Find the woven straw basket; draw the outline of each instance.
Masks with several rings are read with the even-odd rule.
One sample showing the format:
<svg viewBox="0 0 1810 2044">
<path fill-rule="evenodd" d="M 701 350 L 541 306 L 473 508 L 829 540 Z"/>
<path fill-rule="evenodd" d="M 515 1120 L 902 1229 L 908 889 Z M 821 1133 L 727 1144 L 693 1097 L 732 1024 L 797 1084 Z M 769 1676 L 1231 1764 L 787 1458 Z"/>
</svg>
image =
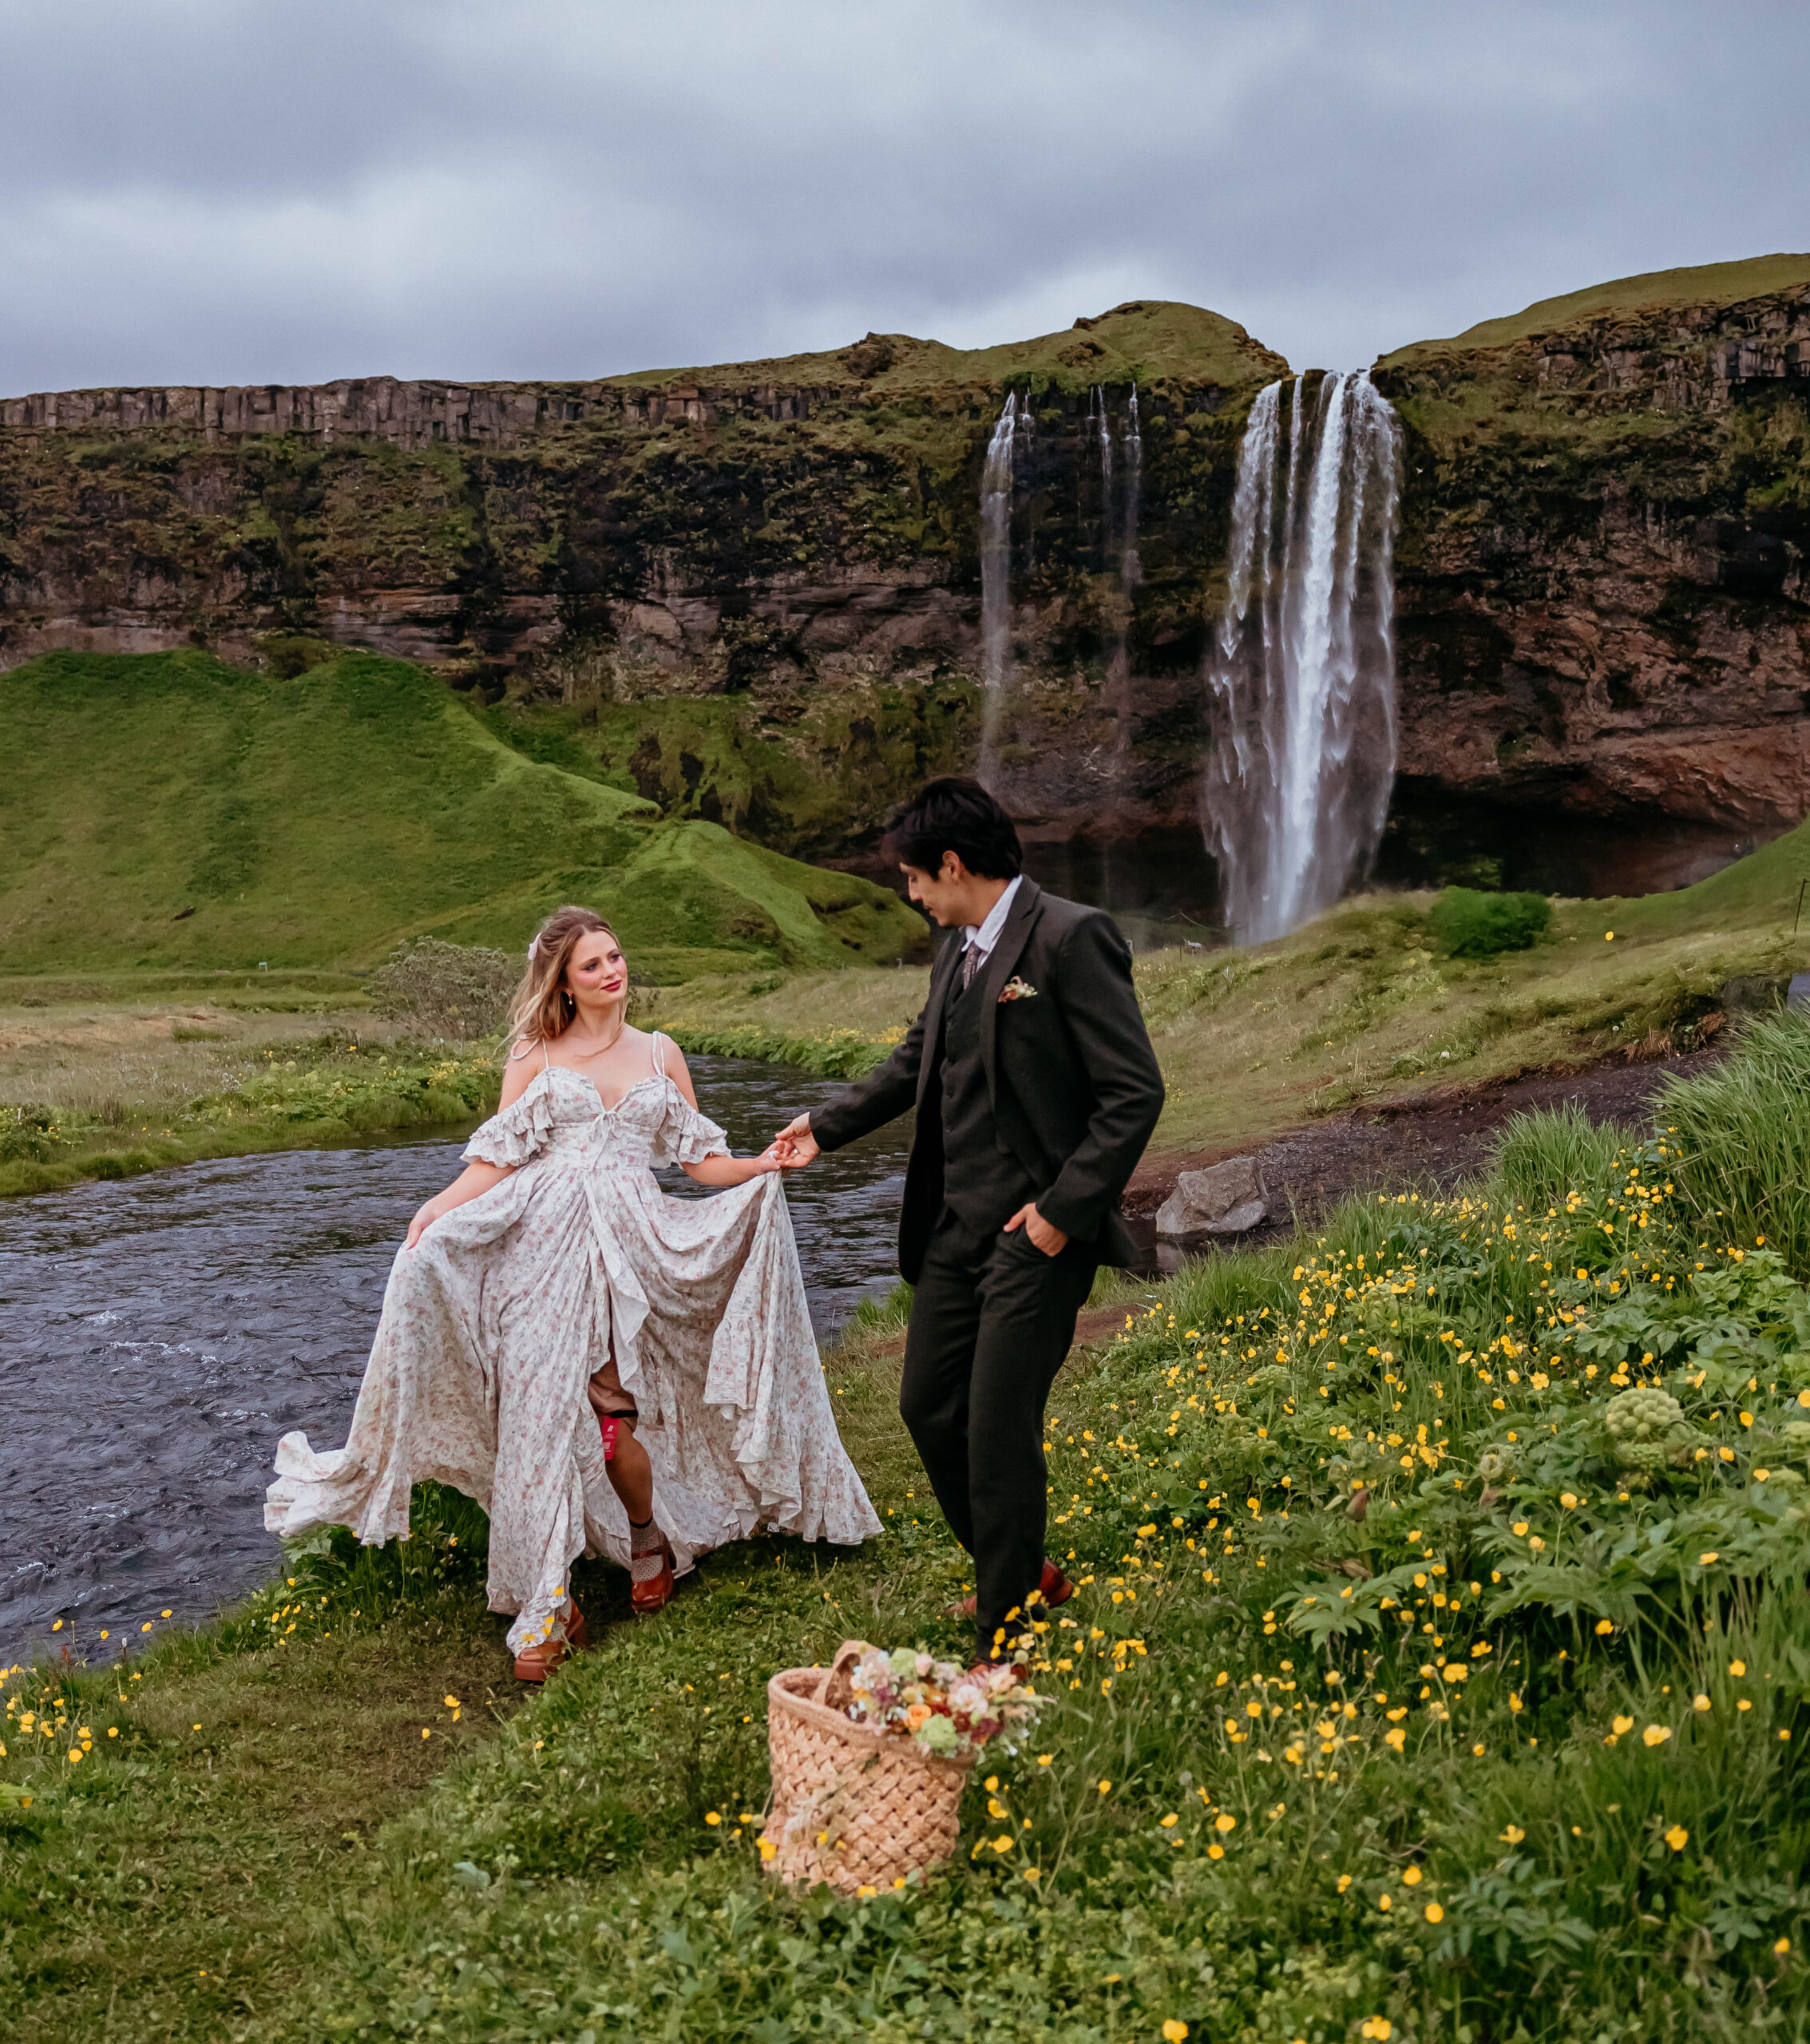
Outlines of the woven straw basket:
<svg viewBox="0 0 1810 2044">
<path fill-rule="evenodd" d="M 852 1722 L 845 1713 L 850 1692 L 849 1666 L 866 1650 L 866 1642 L 850 1641 L 842 1644 L 830 1666 L 783 1670 L 769 1680 L 769 1738 L 773 1793 L 763 1837 L 776 1848 L 767 1869 L 790 1883 L 826 1884 L 850 1895 L 863 1887 L 891 1888 L 897 1880 L 949 1858 L 959 1837 L 958 1804 L 973 1759 L 953 1760 L 928 1755 L 912 1741 Z"/>
</svg>

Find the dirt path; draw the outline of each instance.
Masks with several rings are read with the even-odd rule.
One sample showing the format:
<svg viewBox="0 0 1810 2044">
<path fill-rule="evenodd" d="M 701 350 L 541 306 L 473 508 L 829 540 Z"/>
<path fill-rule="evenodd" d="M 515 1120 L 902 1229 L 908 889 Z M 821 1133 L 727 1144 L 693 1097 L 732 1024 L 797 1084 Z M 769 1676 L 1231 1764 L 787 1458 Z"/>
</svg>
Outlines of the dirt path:
<svg viewBox="0 0 1810 2044">
<path fill-rule="evenodd" d="M 1147 1156 L 1132 1179 L 1124 1202 L 1127 1217 L 1148 1224 L 1174 1186 L 1178 1174 L 1244 1153 L 1255 1155 L 1273 1213 L 1317 1214 L 1350 1193 L 1374 1186 L 1443 1188 L 1485 1171 L 1500 1129 L 1515 1113 L 1576 1104 L 1594 1122 L 1637 1124 L 1644 1119 L 1665 1077 L 1701 1071 L 1720 1054 L 1710 1050 L 1650 1063 L 1606 1064 L 1569 1075 L 1545 1073 L 1436 1091 L 1289 1131 L 1252 1150 L 1249 1145 Z M 1246 1245 L 1270 1238 L 1285 1230 L 1285 1222 L 1272 1222 L 1239 1239 Z"/>
</svg>

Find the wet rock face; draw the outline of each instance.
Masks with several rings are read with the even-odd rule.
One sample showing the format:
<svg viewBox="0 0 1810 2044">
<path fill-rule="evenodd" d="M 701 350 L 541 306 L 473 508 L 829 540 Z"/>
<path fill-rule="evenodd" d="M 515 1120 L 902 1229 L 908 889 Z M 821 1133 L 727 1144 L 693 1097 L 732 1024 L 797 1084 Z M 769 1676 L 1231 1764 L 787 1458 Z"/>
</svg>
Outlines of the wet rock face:
<svg viewBox="0 0 1810 2044">
<path fill-rule="evenodd" d="M 1647 812 L 1760 834 L 1800 820 L 1810 802 L 1810 289 L 1800 286 L 1734 305 L 1679 307 L 1592 319 L 1488 349 L 1424 343 L 1377 373 L 1408 429 L 1407 493 L 1397 585 L 1401 773 L 1443 793 L 1611 816 Z"/>
</svg>

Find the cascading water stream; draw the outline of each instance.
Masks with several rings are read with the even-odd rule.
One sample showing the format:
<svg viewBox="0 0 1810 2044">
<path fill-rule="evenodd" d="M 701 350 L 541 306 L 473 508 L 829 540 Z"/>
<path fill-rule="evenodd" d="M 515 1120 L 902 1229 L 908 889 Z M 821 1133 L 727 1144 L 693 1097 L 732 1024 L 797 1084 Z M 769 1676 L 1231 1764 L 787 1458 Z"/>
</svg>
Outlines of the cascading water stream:
<svg viewBox="0 0 1810 2044">
<path fill-rule="evenodd" d="M 1090 393 L 1087 430 L 1097 458 L 1099 557 L 1103 568 L 1116 569 L 1117 592 L 1105 600 L 1108 639 L 1107 699 L 1115 719 L 1115 758 L 1122 760 L 1130 747 L 1132 707 L 1129 668 L 1128 632 L 1135 592 L 1143 577 L 1138 544 L 1142 483 L 1142 442 L 1138 392 L 1134 382 L 1116 439 L 1105 386 L 1095 386 Z"/>
<path fill-rule="evenodd" d="M 1131 390 L 1124 427 L 1123 449 L 1125 477 L 1119 554 L 1119 579 L 1122 592 L 1129 600 L 1143 578 L 1139 550 L 1139 528 L 1141 509 L 1142 447 L 1138 391 L 1135 382 Z"/>
<path fill-rule="evenodd" d="M 1202 782 L 1203 826 L 1222 872 L 1227 921 L 1242 943 L 1282 936 L 1331 905 L 1375 854 L 1387 810 L 1395 759 L 1392 551 L 1400 492 L 1399 426 L 1393 411 L 1364 374 L 1326 375 L 1313 393 L 1301 378 L 1266 386 L 1254 402 L 1240 450 L 1229 560 L 1227 600 L 1207 667 L 1214 743 Z M 1281 418 L 1287 403 L 1287 453 L 1281 451 Z"/>
<path fill-rule="evenodd" d="M 1028 412 L 1021 413 L 1016 393 L 1009 394 L 988 442 L 983 471 L 980 505 L 982 601 L 981 612 L 982 671 L 984 685 L 994 692 L 1004 687 L 1010 667 L 1010 619 L 1011 534 L 1016 444 L 1021 423 L 1028 423 Z"/>
<path fill-rule="evenodd" d="M 988 442 L 984 463 L 980 495 L 981 666 L 984 698 L 980 778 L 990 781 L 996 768 L 1000 709 L 1011 668 L 1011 598 L 1012 529 L 1016 446 L 1021 437 L 1028 441 L 1032 426 L 1029 401 L 1010 393 Z"/>
</svg>

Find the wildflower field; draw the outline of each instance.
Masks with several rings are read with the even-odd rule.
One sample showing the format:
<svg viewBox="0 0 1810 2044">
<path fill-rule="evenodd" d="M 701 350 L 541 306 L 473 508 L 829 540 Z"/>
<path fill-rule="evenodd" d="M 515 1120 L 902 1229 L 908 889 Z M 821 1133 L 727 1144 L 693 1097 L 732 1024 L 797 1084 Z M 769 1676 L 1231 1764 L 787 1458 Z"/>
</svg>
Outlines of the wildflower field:
<svg viewBox="0 0 1810 2044">
<path fill-rule="evenodd" d="M 1800 1777 L 1810 1731 L 1810 1294 L 1809 1028 L 1792 1016 L 1757 1024 L 1723 1065 L 1665 1099 L 1652 1133 L 1630 1139 L 1555 1115 L 1514 1124 L 1488 1182 L 1444 1201 L 1397 1189 L 1345 1206 L 1316 1237 L 1202 1262 L 1167 1285 L 1123 1291 L 1120 1331 L 1065 1370 L 1050 1416 L 1052 1548 L 1080 1585 L 1071 1603 L 1028 1619 L 1043 1707 L 1028 1734 L 976 1769 L 956 1861 L 925 1881 L 849 1900 L 781 1890 L 762 1869 L 765 1678 L 854 1637 L 958 1654 L 962 1570 L 891 1414 L 890 1323 L 872 1313 L 826 1361 L 839 1414 L 889 1530 L 854 1555 L 764 1540 L 719 1553 L 658 1622 L 630 1626 L 620 1575 L 587 1567 L 576 1580 L 599 1643 L 518 1708 L 481 1598 L 481 1515 L 426 1491 L 411 1542 L 362 1555 L 326 1537 L 292 1551 L 285 1581 L 213 1631 L 156 1646 L 128 1671 L 37 1669 L 9 1679 L 0 1783 L 0 1988 L 19 2038 L 101 2034 L 110 2007 L 141 2038 L 743 2040 L 964 2038 L 1067 2044 L 1378 2038 L 1569 2044 L 1801 2034 L 1810 2026 L 1810 1806 Z"/>
</svg>

